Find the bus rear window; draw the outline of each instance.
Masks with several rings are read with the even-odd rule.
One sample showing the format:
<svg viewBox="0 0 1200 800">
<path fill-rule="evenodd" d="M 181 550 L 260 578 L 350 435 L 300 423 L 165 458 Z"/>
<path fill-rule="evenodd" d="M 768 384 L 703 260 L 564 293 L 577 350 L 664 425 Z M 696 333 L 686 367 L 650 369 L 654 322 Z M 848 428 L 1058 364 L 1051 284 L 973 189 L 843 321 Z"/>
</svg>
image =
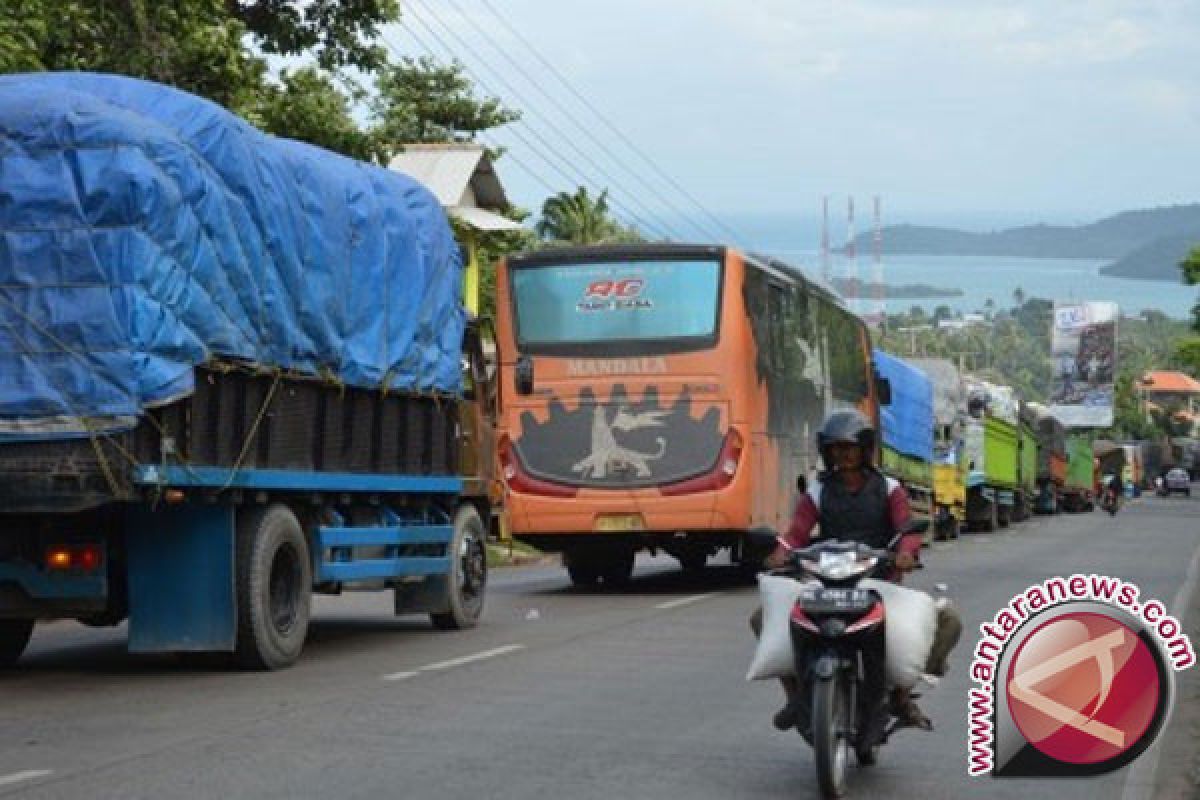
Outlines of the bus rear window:
<svg viewBox="0 0 1200 800">
<path fill-rule="evenodd" d="M 511 277 L 518 337 L 522 349 L 531 352 L 543 352 L 605 349 L 646 352 L 700 348 L 715 343 L 720 293 L 720 264 L 715 261 L 624 261 L 620 262 L 523 267 L 514 270 Z"/>
</svg>

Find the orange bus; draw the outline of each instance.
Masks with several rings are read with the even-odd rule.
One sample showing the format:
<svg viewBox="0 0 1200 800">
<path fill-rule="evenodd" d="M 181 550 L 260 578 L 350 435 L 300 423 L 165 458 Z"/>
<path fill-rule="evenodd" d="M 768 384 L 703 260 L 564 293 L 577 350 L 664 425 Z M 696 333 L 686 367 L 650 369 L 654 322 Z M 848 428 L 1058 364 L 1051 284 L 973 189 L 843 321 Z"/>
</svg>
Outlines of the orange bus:
<svg viewBox="0 0 1200 800">
<path fill-rule="evenodd" d="M 878 421 L 877 389 L 866 328 L 835 294 L 784 263 L 718 246 L 639 244 L 544 250 L 499 263 L 497 277 L 497 344 L 500 364 L 498 453 L 511 535 L 543 550 L 561 553 L 574 584 L 621 583 L 629 578 L 638 549 L 665 550 L 689 570 L 702 568 L 709 557 L 726 548 L 736 562 L 756 566 L 788 525 L 799 482 L 817 467 L 815 432 L 830 409 L 856 406 Z"/>
</svg>

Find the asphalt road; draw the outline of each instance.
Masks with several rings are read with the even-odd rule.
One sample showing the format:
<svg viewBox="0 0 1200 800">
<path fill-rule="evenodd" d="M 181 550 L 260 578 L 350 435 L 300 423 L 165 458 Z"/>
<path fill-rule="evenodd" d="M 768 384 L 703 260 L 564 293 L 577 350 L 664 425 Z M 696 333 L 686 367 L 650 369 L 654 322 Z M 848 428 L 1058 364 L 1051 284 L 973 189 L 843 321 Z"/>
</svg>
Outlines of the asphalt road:
<svg viewBox="0 0 1200 800">
<path fill-rule="evenodd" d="M 123 630 L 92 630 L 65 623 L 42 626 L 19 670 L 0 676 L 0 797 L 45 798 L 689 798 L 816 797 L 812 755 L 797 735 L 774 732 L 769 720 L 781 697 L 777 686 L 743 681 L 754 642 L 745 621 L 756 603 L 755 589 L 728 567 L 711 567 L 700 580 L 684 578 L 670 559 L 641 559 L 633 586 L 617 594 L 573 591 L 559 568 L 519 568 L 494 572 L 484 624 L 469 633 L 437 633 L 421 618 L 391 618 L 387 594 L 322 599 L 308 649 L 296 668 L 272 674 L 234 673 L 169 657 L 136 657 L 124 653 Z M 879 766 L 851 773 L 851 797 L 923 798 L 992 797 L 1147 798 L 1150 758 L 1104 778 L 1043 783 L 968 778 L 966 774 L 966 691 L 974 631 L 1021 588 L 1057 574 L 1094 571 L 1136 581 L 1145 596 L 1182 604 L 1181 589 L 1200 558 L 1200 500 L 1146 498 L 1131 504 L 1114 519 L 1098 513 L 1034 520 L 1004 533 L 970 535 L 927 552 L 915 585 L 947 584 L 968 626 L 947 678 L 921 702 L 938 726 L 934 733 L 902 732 L 884 749 Z M 1160 759 L 1164 767 L 1181 752 L 1175 747 Z M 1200 612 L 1193 601 L 1189 622 Z"/>
</svg>

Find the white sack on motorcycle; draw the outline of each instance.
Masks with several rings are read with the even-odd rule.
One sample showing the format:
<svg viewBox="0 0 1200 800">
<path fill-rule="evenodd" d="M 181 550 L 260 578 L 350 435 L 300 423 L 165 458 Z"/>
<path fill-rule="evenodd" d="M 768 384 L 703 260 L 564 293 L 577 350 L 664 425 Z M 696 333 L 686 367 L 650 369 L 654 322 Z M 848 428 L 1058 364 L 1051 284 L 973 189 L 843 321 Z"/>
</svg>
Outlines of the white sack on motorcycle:
<svg viewBox="0 0 1200 800">
<path fill-rule="evenodd" d="M 937 630 L 937 611 L 934 599 L 925 592 L 874 579 L 863 579 L 858 586 L 878 591 L 884 601 L 887 674 L 889 685 L 911 689 L 923 676 Z"/>
<path fill-rule="evenodd" d="M 926 593 L 879 580 L 865 579 L 858 586 L 876 590 L 883 599 L 886 613 L 886 630 L 887 670 L 889 686 L 912 688 L 922 677 L 936 631 L 937 617 L 935 601 Z M 762 630 L 753 659 L 747 674 L 747 680 L 761 680 L 795 675 L 795 663 L 789 629 L 789 620 L 792 608 L 802 590 L 817 582 L 801 582 L 790 578 L 763 574 L 758 579 L 762 610 Z"/>
<path fill-rule="evenodd" d="M 791 610 L 800 592 L 806 587 L 820 585 L 815 582 L 805 582 L 786 577 L 760 574 L 758 580 L 762 612 L 762 628 L 756 651 L 747 675 L 746 680 L 762 680 L 796 674 L 789 629 L 789 621 Z"/>
</svg>

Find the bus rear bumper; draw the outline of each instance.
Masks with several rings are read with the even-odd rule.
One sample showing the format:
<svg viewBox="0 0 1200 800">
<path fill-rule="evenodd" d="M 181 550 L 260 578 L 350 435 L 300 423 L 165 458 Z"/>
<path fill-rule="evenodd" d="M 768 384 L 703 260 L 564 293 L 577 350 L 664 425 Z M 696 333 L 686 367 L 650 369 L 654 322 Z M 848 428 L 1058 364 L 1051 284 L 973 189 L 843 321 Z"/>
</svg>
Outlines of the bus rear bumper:
<svg viewBox="0 0 1200 800">
<path fill-rule="evenodd" d="M 729 507 L 733 503 L 723 502 L 728 492 L 706 492 L 678 497 L 624 495 L 619 497 L 585 494 L 572 498 L 556 498 L 510 493 L 505 501 L 513 534 L 522 538 L 533 538 L 541 535 L 642 534 L 671 534 L 686 532 L 746 530 L 749 526 L 747 515 Z"/>
</svg>

